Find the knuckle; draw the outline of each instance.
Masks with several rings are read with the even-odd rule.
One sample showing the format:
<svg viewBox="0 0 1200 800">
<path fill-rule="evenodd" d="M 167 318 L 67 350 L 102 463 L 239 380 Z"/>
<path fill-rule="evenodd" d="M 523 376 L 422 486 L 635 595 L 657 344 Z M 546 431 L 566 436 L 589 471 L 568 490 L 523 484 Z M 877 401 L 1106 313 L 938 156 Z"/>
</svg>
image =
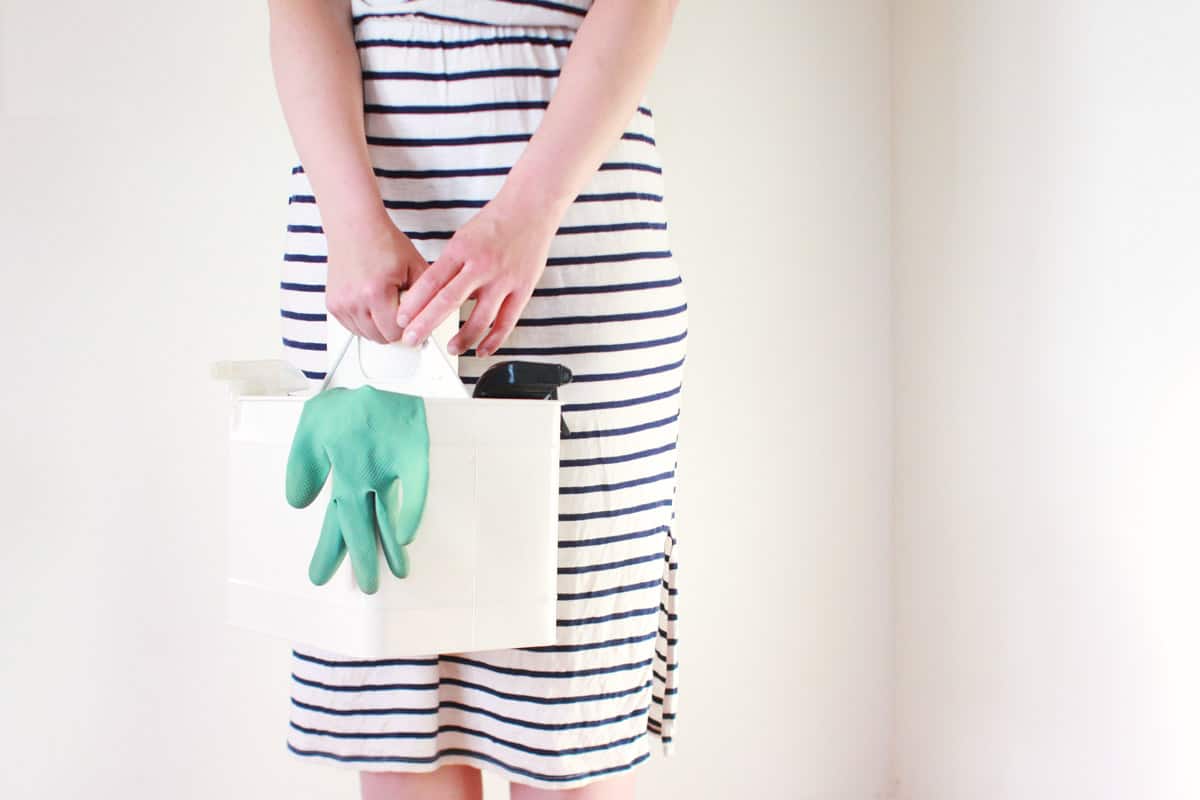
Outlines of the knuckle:
<svg viewBox="0 0 1200 800">
<path fill-rule="evenodd" d="M 512 291 L 505 284 L 495 285 L 489 295 L 489 302 L 492 303 L 494 310 L 499 311 L 504 305 L 507 298 L 511 295 Z"/>
<path fill-rule="evenodd" d="M 478 277 L 492 273 L 496 264 L 496 258 L 490 253 L 478 253 L 464 265 L 464 272 L 470 275 Z"/>
<path fill-rule="evenodd" d="M 518 311 L 514 303 L 508 302 L 501 306 L 497 315 L 497 325 L 502 326 L 508 325 L 512 321 L 516 319 Z"/>
</svg>

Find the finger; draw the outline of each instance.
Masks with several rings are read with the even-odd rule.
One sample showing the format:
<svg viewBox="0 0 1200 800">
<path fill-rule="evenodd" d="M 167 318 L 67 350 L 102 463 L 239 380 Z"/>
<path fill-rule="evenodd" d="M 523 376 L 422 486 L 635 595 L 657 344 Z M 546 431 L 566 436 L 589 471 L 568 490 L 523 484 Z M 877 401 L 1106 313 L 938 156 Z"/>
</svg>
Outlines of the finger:
<svg viewBox="0 0 1200 800">
<path fill-rule="evenodd" d="M 347 552 L 338 520 L 335 502 L 330 502 L 327 507 L 322 530 L 310 562 L 309 575 L 311 582 L 319 587 L 331 579 L 346 556 Z"/>
<path fill-rule="evenodd" d="M 453 312 L 458 310 L 479 285 L 475 276 L 464 269 L 459 271 L 457 275 L 438 292 L 412 319 L 405 329 L 403 340 L 406 344 L 412 345 L 422 341 Z"/>
<path fill-rule="evenodd" d="M 357 584 L 365 594 L 374 594 L 378 589 L 379 582 L 378 569 L 378 550 L 374 507 L 371 493 L 348 494 L 336 499 L 338 519 L 350 558 Z"/>
<path fill-rule="evenodd" d="M 502 291 L 496 290 L 482 292 L 476 302 L 467 320 L 460 328 L 456 335 L 451 338 L 447 345 L 450 353 L 456 355 L 464 352 L 476 343 L 493 322 L 505 295 Z"/>
<path fill-rule="evenodd" d="M 383 289 L 370 303 L 369 310 L 371 321 L 384 339 L 384 344 L 400 340 L 404 329 L 397 324 L 395 316 L 398 305 L 398 299 L 399 287 L 392 285 Z"/>
<path fill-rule="evenodd" d="M 408 289 L 401 294 L 396 315 L 397 324 L 404 329 L 414 317 L 459 271 L 463 263 L 447 248 L 439 257 L 412 282 Z"/>
<path fill-rule="evenodd" d="M 358 329 L 358 325 L 351 315 L 347 311 L 344 305 L 336 304 L 327 304 L 327 310 L 329 314 L 333 315 L 340 325 L 353 335 L 361 336 L 362 332 Z"/>
<path fill-rule="evenodd" d="M 375 323 L 369 307 L 364 305 L 359 307 L 354 314 L 354 319 L 363 337 L 380 344 L 388 343 Z"/>
<path fill-rule="evenodd" d="M 408 287 L 420 279 L 421 276 L 430 269 L 431 263 L 423 259 L 418 262 L 411 264 L 408 269 L 407 280 L 404 286 Z"/>
<path fill-rule="evenodd" d="M 478 345 L 476 349 L 476 357 L 487 357 L 495 352 L 515 327 L 532 293 L 521 295 L 514 293 L 508 295 L 502 303 L 494 321 L 491 330 Z"/>
<path fill-rule="evenodd" d="M 323 447 L 319 447 L 311 430 L 313 417 L 309 410 L 315 407 L 306 402 L 292 442 L 286 468 L 285 492 L 288 504 L 296 508 L 304 508 L 311 504 L 320 493 L 328 477 L 331 465 Z"/>
<path fill-rule="evenodd" d="M 389 486 L 375 494 L 375 509 L 383 551 L 390 570 L 398 578 L 405 578 L 408 574 L 409 564 L 404 545 L 401 542 L 399 533 L 400 483 L 397 479 Z"/>
</svg>

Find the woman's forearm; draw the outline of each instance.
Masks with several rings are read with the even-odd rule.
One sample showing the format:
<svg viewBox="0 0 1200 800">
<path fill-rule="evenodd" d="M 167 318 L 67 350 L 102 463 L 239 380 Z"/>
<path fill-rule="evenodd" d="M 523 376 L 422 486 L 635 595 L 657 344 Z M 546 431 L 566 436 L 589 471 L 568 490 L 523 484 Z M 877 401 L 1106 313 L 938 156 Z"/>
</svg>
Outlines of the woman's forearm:
<svg viewBox="0 0 1200 800">
<path fill-rule="evenodd" d="M 595 0 L 577 31 L 564 64 L 548 108 L 525 150 L 509 173 L 499 193 L 502 202 L 555 221 L 556 224 L 602 162 L 634 114 L 667 39 L 670 24 L 679 0 Z"/>
<path fill-rule="evenodd" d="M 330 240 L 371 235 L 391 223 L 376 184 L 365 138 L 361 66 L 353 34 L 348 0 L 268 0 L 270 19 L 270 52 L 280 103 L 296 149 L 318 202 L 325 234 Z"/>
</svg>

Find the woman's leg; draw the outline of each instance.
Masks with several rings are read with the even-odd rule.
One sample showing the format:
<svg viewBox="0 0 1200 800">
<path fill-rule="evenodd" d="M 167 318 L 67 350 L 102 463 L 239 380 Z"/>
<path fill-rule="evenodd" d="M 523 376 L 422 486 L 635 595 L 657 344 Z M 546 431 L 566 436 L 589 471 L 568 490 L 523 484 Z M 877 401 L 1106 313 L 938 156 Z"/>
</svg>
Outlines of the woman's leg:
<svg viewBox="0 0 1200 800">
<path fill-rule="evenodd" d="M 510 800 L 632 800 L 635 796 L 635 787 L 636 773 L 631 770 L 622 774 L 594 782 L 580 788 L 563 790 L 552 790 L 540 789 L 513 782 L 510 787 Z"/>
<path fill-rule="evenodd" d="M 448 765 L 427 773 L 387 772 L 376 772 L 360 771 L 361 800 L 482 800 L 482 780 L 478 769 L 463 765 Z"/>
</svg>

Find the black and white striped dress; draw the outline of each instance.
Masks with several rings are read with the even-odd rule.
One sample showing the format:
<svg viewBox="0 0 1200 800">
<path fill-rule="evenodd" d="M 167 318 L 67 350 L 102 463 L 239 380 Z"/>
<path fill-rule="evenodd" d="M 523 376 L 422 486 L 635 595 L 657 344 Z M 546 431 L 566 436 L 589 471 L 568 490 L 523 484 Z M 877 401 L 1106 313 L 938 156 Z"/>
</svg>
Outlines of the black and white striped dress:
<svg viewBox="0 0 1200 800">
<path fill-rule="evenodd" d="M 575 378 L 559 392 L 570 433 L 561 443 L 557 643 L 551 646 L 367 661 L 295 645 L 287 748 L 299 757 L 374 771 L 428 771 L 444 764 L 467 764 L 497 772 L 510 781 L 562 789 L 631 769 L 648 758 L 653 735 L 670 751 L 677 696 L 677 533 L 674 522 L 678 429 L 687 329 L 687 306 L 681 274 L 669 248 L 663 172 L 656 150 L 653 115 L 644 98 L 599 168 L 566 212 L 553 241 L 545 270 L 515 330 L 495 354 L 482 360 L 470 349 L 458 359 L 461 377 L 469 386 L 492 361 L 515 358 L 565 363 Z M 540 121 L 589 0 L 354 0 L 351 9 L 363 73 L 366 131 L 375 173 L 390 216 L 431 263 L 452 234 L 494 195 Z M 301 164 L 292 169 L 281 295 L 284 355 L 317 382 L 326 371 L 324 286 L 326 246 L 317 205 Z M 474 301 L 467 301 L 458 318 L 465 320 Z"/>
</svg>

